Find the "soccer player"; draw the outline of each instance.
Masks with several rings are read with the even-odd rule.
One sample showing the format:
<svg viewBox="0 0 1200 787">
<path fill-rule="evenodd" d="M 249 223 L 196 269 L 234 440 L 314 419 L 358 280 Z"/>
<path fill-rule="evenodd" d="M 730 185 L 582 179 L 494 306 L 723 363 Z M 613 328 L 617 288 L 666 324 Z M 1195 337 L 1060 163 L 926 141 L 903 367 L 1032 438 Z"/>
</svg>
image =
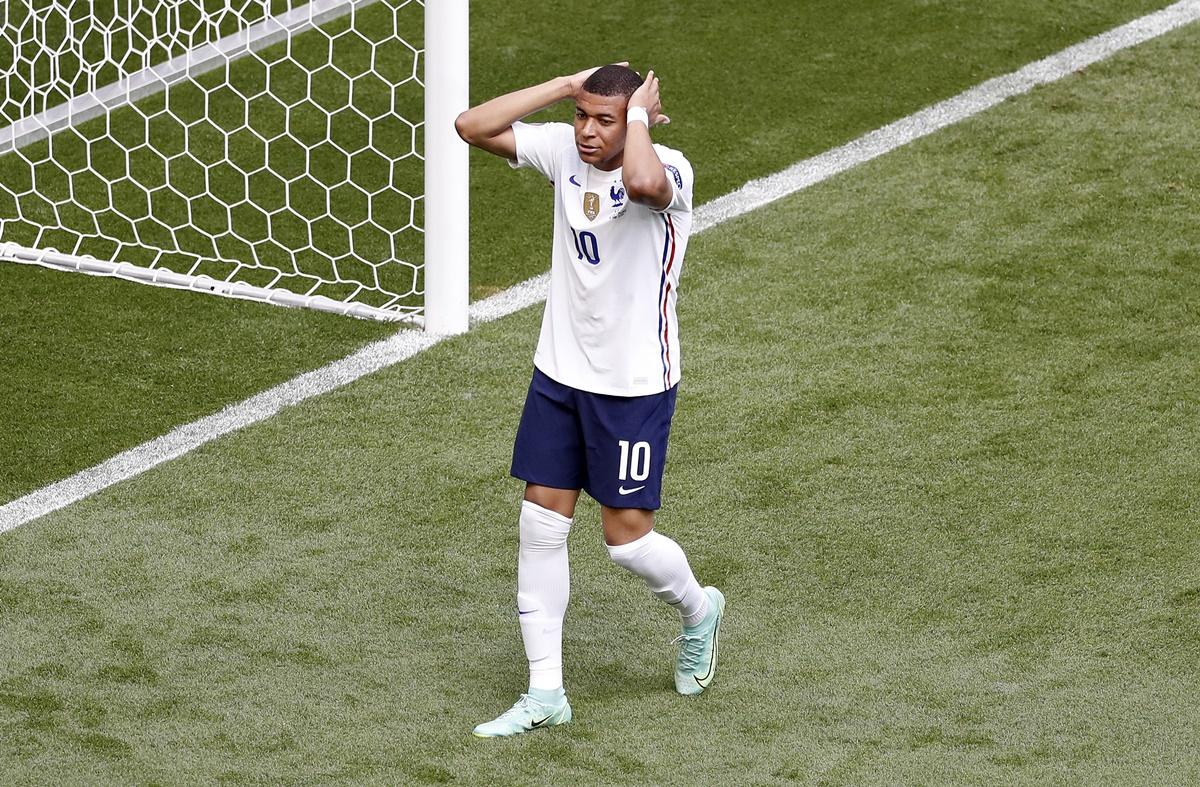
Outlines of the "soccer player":
<svg viewBox="0 0 1200 787">
<path fill-rule="evenodd" d="M 533 167 L 555 186 L 551 280 L 530 387 L 516 436 L 511 473 L 527 483 L 519 519 L 517 611 L 530 671 L 529 689 L 506 713 L 473 729 L 481 737 L 509 736 L 570 721 L 572 713 L 563 688 L 562 626 L 569 595 L 567 539 L 581 489 L 600 503 L 605 540 L 612 560 L 645 580 L 654 595 L 678 609 L 683 624 L 674 682 L 681 695 L 700 694 L 713 680 L 718 654 L 718 635 L 725 602 L 720 590 L 699 585 L 679 544 L 653 530 L 680 372 L 680 351 L 675 307 L 682 263 L 692 221 L 693 168 L 680 152 L 651 142 L 650 128 L 670 121 L 661 111 L 658 79 L 651 70 L 644 80 L 624 63 L 591 69 L 504 95 L 461 113 L 455 125 L 464 141 L 508 160 L 511 167 Z M 574 123 L 525 124 L 520 119 L 564 100 L 574 100 Z"/>
</svg>

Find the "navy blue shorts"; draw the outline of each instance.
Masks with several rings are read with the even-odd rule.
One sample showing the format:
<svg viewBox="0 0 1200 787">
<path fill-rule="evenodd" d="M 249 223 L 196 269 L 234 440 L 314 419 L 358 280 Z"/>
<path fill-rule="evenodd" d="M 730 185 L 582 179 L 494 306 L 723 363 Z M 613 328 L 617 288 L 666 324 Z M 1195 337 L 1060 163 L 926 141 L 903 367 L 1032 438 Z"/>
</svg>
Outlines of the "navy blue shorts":
<svg viewBox="0 0 1200 787">
<path fill-rule="evenodd" d="M 656 510 L 661 506 L 661 487 L 671 420 L 674 412 L 678 385 L 658 394 L 627 397 L 588 393 L 557 382 L 535 368 L 515 441 L 511 475 L 528 483 L 562 489 L 582 489 L 604 506 Z"/>
</svg>

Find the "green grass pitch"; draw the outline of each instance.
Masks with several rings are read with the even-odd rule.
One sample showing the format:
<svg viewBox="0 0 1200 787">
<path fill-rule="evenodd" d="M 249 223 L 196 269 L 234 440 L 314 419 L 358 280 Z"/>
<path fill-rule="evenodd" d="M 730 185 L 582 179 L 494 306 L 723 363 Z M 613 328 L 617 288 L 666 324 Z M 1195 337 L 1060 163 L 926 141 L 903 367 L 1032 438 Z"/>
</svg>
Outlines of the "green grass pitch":
<svg viewBox="0 0 1200 787">
<path fill-rule="evenodd" d="M 702 582 L 721 585 L 730 601 L 717 683 L 699 700 L 676 697 L 670 685 L 672 615 L 604 556 L 595 507 L 582 504 L 572 542 L 573 596 L 566 629 L 567 678 L 577 720 L 518 740 L 477 741 L 468 730 L 514 700 L 526 676 L 513 609 L 518 485 L 504 476 L 541 310 L 505 318 L 0 537 L 0 771 L 5 781 L 49 783 L 268 782 L 617 784 L 1192 783 L 1199 779 L 1200 465 L 1195 460 L 1200 404 L 1200 273 L 1195 112 L 1200 103 L 1200 29 L 1192 25 L 693 239 L 680 301 L 685 370 L 659 527 L 683 543 Z M 20 369 L 1 458 L 24 474 L 6 482 L 9 497 L 381 335 L 379 326 L 50 272 L 0 268 L 6 291 L 33 293 L 4 305 L 5 367 Z M 688 76 L 700 56 L 655 36 L 630 57 L 674 60 L 681 98 L 669 142 L 688 151 L 702 176 L 700 202 L 760 175 L 1149 9 L 1139 4 L 878 4 L 876 15 L 808 5 L 802 58 L 784 47 L 751 49 L 722 9 L 654 18 L 707 42 L 724 26 L 746 57 L 713 58 L 746 79 Z M 475 167 L 478 287 L 498 287 L 544 267 L 548 204 L 545 187 L 482 158 Z M 554 64 L 576 26 L 518 24 L 518 10 L 476 4 L 476 74 L 503 90 Z M 633 3 L 595 16 L 606 41 L 645 33 Z M 791 67 L 810 77 L 826 44 L 837 81 L 767 79 Z M 710 128 L 724 115 L 745 124 L 742 143 Z M 35 359 L 13 347 L 41 333 Z M 772 112 L 720 112 L 745 100 Z M 46 314 L 34 303 L 77 305 Z"/>
<path fill-rule="evenodd" d="M 1161 6 L 1161 0 L 1111 0 L 1089 3 L 894 2 L 875 0 L 846 9 L 842 3 L 696 3 L 690 12 L 621 0 L 590 10 L 572 1 L 532 14 L 516 4 L 486 0 L 472 4 L 472 93 L 475 100 L 594 63 L 627 59 L 662 75 L 665 102 L 675 121 L 656 138 L 686 151 L 700 170 L 695 197 L 700 204 L 740 185 L 846 141 L 978 83 Z M 346 353 L 389 332 L 390 328 L 288 310 L 254 310 L 208 298 L 18 266 L 0 266 L 0 289 L 23 294 L 0 305 L 0 363 L 15 384 L 0 388 L 0 499 L 16 497 L 161 434 L 172 425 L 206 414 Z M 482 152 L 472 154 L 472 293 L 484 297 L 545 269 L 550 219 L 544 184 L 528 173 L 506 178 L 500 164 Z M 580 36 L 579 15 L 595 11 L 594 36 Z M 541 117 L 567 118 L 563 109 Z M 9 171 L 0 157 L 0 176 Z"/>
</svg>

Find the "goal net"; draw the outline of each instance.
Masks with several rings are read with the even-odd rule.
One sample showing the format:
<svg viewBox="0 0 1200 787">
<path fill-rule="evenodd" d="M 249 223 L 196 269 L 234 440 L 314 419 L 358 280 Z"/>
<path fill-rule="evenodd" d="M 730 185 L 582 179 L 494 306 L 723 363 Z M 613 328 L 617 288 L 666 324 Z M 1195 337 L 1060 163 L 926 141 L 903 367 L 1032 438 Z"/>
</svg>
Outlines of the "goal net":
<svg viewBox="0 0 1200 787">
<path fill-rule="evenodd" d="M 0 258 L 289 305 L 300 305 L 376 319 L 420 322 L 425 304 L 425 75 L 425 6 L 418 0 L 28 0 L 0 7 Z"/>
</svg>

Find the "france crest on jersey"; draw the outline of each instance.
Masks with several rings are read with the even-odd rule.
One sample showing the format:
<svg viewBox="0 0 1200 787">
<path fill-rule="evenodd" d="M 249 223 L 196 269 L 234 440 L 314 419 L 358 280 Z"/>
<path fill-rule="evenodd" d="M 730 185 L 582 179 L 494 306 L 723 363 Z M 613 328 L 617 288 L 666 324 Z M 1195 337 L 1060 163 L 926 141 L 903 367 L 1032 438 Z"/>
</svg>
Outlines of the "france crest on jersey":
<svg viewBox="0 0 1200 787">
<path fill-rule="evenodd" d="M 628 201 L 620 169 L 604 172 L 580 160 L 575 146 L 573 126 L 561 123 L 529 124 L 513 124 L 518 159 L 514 166 L 535 168 L 555 185 L 555 212 L 550 291 L 545 310 L 534 365 L 552 379 L 582 391 L 627 397 L 658 393 L 672 388 L 680 379 L 680 356 L 676 304 L 680 273 L 692 222 L 692 168 L 682 153 L 658 144 L 653 147 L 663 164 L 674 196 L 662 212 Z"/>
</svg>

